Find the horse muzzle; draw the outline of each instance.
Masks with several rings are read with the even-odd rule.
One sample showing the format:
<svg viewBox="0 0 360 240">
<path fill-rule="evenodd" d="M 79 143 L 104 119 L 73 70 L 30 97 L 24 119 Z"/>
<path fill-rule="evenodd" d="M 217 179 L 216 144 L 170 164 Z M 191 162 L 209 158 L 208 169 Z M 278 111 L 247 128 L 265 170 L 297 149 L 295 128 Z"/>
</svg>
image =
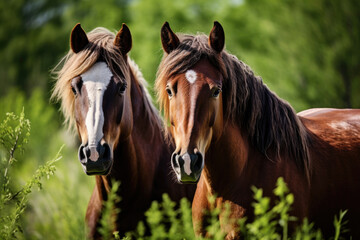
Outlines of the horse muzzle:
<svg viewBox="0 0 360 240">
<path fill-rule="evenodd" d="M 78 156 L 79 159 L 84 171 L 87 175 L 106 175 L 109 173 L 112 166 L 112 161 L 110 148 L 108 144 L 107 143 L 101 144 L 100 145 L 100 141 L 97 145 L 90 146 L 87 144 L 83 144 L 79 147 Z"/>
<path fill-rule="evenodd" d="M 179 182 L 184 183 L 197 183 L 201 175 L 202 170 L 204 166 L 204 160 L 203 155 L 199 152 L 192 154 L 186 153 L 182 155 L 179 154 L 175 152 L 172 155 L 171 160 L 171 164 Z"/>
</svg>

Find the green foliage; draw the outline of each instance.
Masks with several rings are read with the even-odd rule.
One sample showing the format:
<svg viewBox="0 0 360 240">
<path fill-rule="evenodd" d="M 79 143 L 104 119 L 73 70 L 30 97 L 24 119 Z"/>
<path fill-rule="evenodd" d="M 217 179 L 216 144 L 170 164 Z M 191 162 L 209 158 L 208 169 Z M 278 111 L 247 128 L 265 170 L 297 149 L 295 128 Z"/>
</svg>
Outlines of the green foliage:
<svg viewBox="0 0 360 240">
<path fill-rule="evenodd" d="M 294 221 L 297 219 L 294 217 L 289 215 L 289 212 L 294 201 L 294 196 L 289 191 L 283 178 L 279 178 L 277 182 L 277 186 L 274 190 L 274 194 L 278 199 L 275 205 L 271 209 L 271 202 L 269 197 L 264 197 L 262 189 L 259 189 L 255 187 L 251 187 L 254 193 L 254 198 L 255 202 L 253 203 L 255 219 L 252 223 L 246 223 L 246 219 L 241 219 L 240 222 L 241 229 L 245 239 L 282 239 L 284 240 L 288 238 L 288 225 L 289 221 Z M 277 230 L 282 228 L 282 231 Z"/>
<path fill-rule="evenodd" d="M 0 143 L 4 150 L 9 153 L 1 157 L 1 163 L 5 165 L 5 168 L 1 167 L 0 169 L 0 173 L 2 177 L 0 187 L 0 239 L 12 239 L 17 238 L 17 233 L 22 231 L 20 220 L 27 206 L 28 200 L 28 196 L 31 192 L 34 186 L 38 186 L 39 191 L 42 187 L 42 179 L 45 177 L 49 178 L 55 171 L 55 162 L 60 159 L 60 150 L 53 160 L 47 162 L 44 166 L 40 166 L 32 177 L 28 180 L 26 184 L 16 190 L 14 186 L 11 185 L 11 177 L 9 171 L 15 161 L 15 153 L 20 152 L 24 150 L 24 146 L 27 142 L 30 134 L 30 121 L 25 118 L 24 111 L 18 116 L 12 113 L 7 113 L 7 117 L 5 119 L 0 125 Z"/>
<path fill-rule="evenodd" d="M 117 194 L 120 184 L 119 182 L 113 181 L 112 182 L 112 186 L 110 192 L 109 192 L 107 201 L 104 202 L 104 208 L 102 212 L 102 216 L 100 220 L 100 226 L 98 230 L 104 240 L 109 240 L 114 238 L 119 239 L 118 232 L 113 232 L 116 227 L 117 214 L 120 212 L 120 209 L 115 208 L 115 204 L 121 201 L 120 197 Z"/>
<path fill-rule="evenodd" d="M 35 89 L 28 98 L 25 93 L 17 89 L 10 89 L 5 96 L 0 97 L 0 120 L 3 120 L 6 112 L 15 112 L 13 113 L 19 116 L 23 110 L 24 112 L 31 123 L 31 139 L 27 144 L 27 152 L 26 156 L 19 156 L 19 161 L 22 164 L 28 164 L 33 161 L 37 164 L 43 164 L 47 158 L 48 159 L 54 155 L 63 142 L 55 140 L 60 138 L 54 134 L 58 131 L 62 119 L 56 115 L 56 110 L 48 102 L 43 92 L 39 89 Z M 52 147 L 47 143 L 55 141 L 57 144 Z M 48 147 L 44 148 L 44 143 Z M 22 159 L 26 157 L 26 162 Z"/>
<path fill-rule="evenodd" d="M 340 238 L 340 234 L 343 233 L 347 232 L 346 231 L 344 227 L 347 223 L 348 222 L 343 220 L 345 215 L 347 212 L 347 210 L 343 211 L 340 211 L 339 216 L 340 217 L 335 216 L 334 221 L 335 233 L 334 240 L 338 240 Z"/>
<path fill-rule="evenodd" d="M 172 202 L 168 195 L 164 193 L 163 198 L 161 203 L 156 201 L 152 202 L 151 206 L 147 212 L 145 213 L 146 217 L 146 225 L 142 222 L 139 223 L 136 231 L 127 233 L 126 235 L 128 239 L 136 238 L 137 239 L 193 239 L 194 235 L 192 223 L 191 206 L 187 199 L 182 199 L 179 206 L 176 206 L 176 203 Z M 146 226 L 148 227 L 151 233 L 148 237 L 146 234 Z"/>
<path fill-rule="evenodd" d="M 233 223 L 233 219 L 230 219 L 230 206 L 226 204 L 223 208 L 215 207 L 215 202 L 216 196 L 209 196 L 210 211 L 206 212 L 208 219 L 208 225 L 206 229 L 207 234 L 206 237 L 196 237 L 193 230 L 192 223 L 190 203 L 186 199 L 182 199 L 180 203 L 180 207 L 170 200 L 168 196 L 164 193 L 162 203 L 154 201 L 149 209 L 146 213 L 146 223 L 139 223 L 137 231 L 131 233 L 127 233 L 127 239 L 135 238 L 140 239 L 214 239 L 221 240 L 225 238 L 226 234 L 221 227 Z M 254 220 L 250 222 L 245 218 L 239 220 L 239 229 L 242 239 L 284 240 L 289 239 L 303 240 L 322 239 L 321 231 L 314 229 L 314 224 L 305 219 L 292 235 L 289 234 L 288 227 L 289 222 L 296 221 L 296 218 L 290 215 L 289 212 L 294 201 L 294 196 L 290 192 L 283 179 L 279 177 L 274 193 L 277 199 L 273 207 L 269 197 L 264 197 L 262 189 L 254 187 L 252 189 L 254 193 Z M 345 232 L 344 227 L 347 223 L 343 221 L 346 211 L 341 211 L 339 217 L 335 216 L 334 223 L 335 231 L 334 240 L 340 239 L 340 234 Z M 145 225 L 149 226 L 150 232 L 150 236 L 146 236 Z M 222 220 L 220 225 L 219 216 Z"/>
<path fill-rule="evenodd" d="M 234 222 L 229 218 L 230 210 L 229 205 L 225 205 L 224 211 L 221 207 L 216 207 L 216 195 L 209 195 L 208 198 L 210 205 L 210 210 L 205 212 L 206 215 L 208 220 L 206 228 L 207 235 L 206 239 L 215 239 L 220 240 L 225 238 L 226 234 L 225 232 L 221 230 L 221 225 L 226 225 L 230 223 L 231 221 Z M 222 221 L 220 223 L 219 218 L 222 217 Z"/>
<path fill-rule="evenodd" d="M 5 165 L 4 178 L 5 187 L 6 189 L 9 183 L 8 175 L 8 171 L 11 166 L 15 160 L 15 152 L 18 150 L 23 152 L 23 145 L 28 142 L 28 138 L 30 134 L 30 123 L 28 119 L 25 120 L 24 109 L 18 117 L 12 113 L 7 113 L 4 121 L 0 125 L 0 143 L 3 147 L 5 151 L 8 151 L 8 158 L 7 163 L 4 157 L 2 163 Z"/>
<path fill-rule="evenodd" d="M 291 206 L 294 202 L 294 198 L 293 194 L 289 193 L 289 189 L 281 176 L 277 181 L 276 187 L 274 190 L 274 195 L 278 198 L 275 204 L 271 209 L 270 198 L 268 197 L 264 197 L 262 189 L 259 189 L 253 186 L 254 198 L 255 202 L 253 204 L 255 217 L 253 222 L 246 222 L 246 218 L 239 221 L 240 225 L 240 229 L 243 239 L 272 239 L 276 240 L 297 239 L 297 240 L 304 239 L 310 240 L 311 239 L 323 239 L 320 229 L 314 229 L 314 223 L 309 223 L 307 219 L 304 219 L 302 224 L 298 226 L 293 235 L 290 235 L 288 231 L 288 224 L 297 220 L 295 217 L 290 215 Z M 346 222 L 342 222 L 347 211 L 340 211 L 339 218 L 336 215 L 334 219 L 335 234 L 334 239 L 339 239 L 341 232 L 344 233 Z"/>
<path fill-rule="evenodd" d="M 12 180 L 11 185 L 18 186 L 25 184 L 27 180 L 32 177 L 32 173 L 36 171 L 39 165 L 45 164 L 47 159 L 51 159 L 57 152 L 61 145 L 66 144 L 62 150 L 63 160 L 57 163 L 57 174 L 42 184 L 45 191 L 36 192 L 30 195 L 28 205 L 23 216 L 20 220 L 23 227 L 23 235 L 18 238 L 31 239 L 84 239 L 86 235 L 85 221 L 84 221 L 86 209 L 94 183 L 94 179 L 84 174 L 77 159 L 77 143 L 74 134 L 65 131 L 61 126 L 62 117 L 48 101 L 43 91 L 39 89 L 35 89 L 28 97 L 24 92 L 17 89 L 12 89 L 8 91 L 6 95 L 0 97 L 0 121 L 4 121 L 7 112 L 14 112 L 15 115 L 21 115 L 22 109 L 31 123 L 31 136 L 26 145 L 25 154 L 18 154 L 21 152 L 15 152 L 16 162 L 16 167 L 11 169 Z M 7 152 L 0 149 L 0 156 L 4 156 Z"/>
<path fill-rule="evenodd" d="M 24 239 L 32 239 L 37 240 L 42 239 L 47 240 L 70 239 L 85 239 L 86 235 L 85 216 L 87 207 L 94 184 L 94 179 L 84 174 L 78 161 L 77 162 L 76 149 L 66 146 L 62 150 L 63 159 L 57 163 L 57 171 L 55 175 L 43 184 L 44 191 L 33 194 L 29 200 L 30 205 L 27 210 L 24 220 Z"/>
</svg>

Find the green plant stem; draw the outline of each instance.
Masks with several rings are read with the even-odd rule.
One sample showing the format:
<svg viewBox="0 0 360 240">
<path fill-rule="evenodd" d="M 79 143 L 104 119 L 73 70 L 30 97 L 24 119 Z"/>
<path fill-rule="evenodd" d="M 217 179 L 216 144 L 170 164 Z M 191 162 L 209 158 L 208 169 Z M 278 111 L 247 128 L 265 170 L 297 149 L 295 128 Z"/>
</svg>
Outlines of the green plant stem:
<svg viewBox="0 0 360 240">
<path fill-rule="evenodd" d="M 288 224 L 289 223 L 285 222 L 283 228 L 283 240 L 287 240 L 288 234 Z"/>
<path fill-rule="evenodd" d="M 7 165 L 4 172 L 4 178 L 6 182 L 8 180 L 6 180 L 7 178 L 8 170 L 10 166 L 11 165 L 14 158 L 14 154 L 17 148 L 18 141 L 19 139 L 19 135 L 17 135 L 15 141 L 14 146 L 11 148 L 8 162 L 7 161 Z M 4 186 L 4 191 L 6 191 L 7 183 L 5 183 Z"/>
</svg>

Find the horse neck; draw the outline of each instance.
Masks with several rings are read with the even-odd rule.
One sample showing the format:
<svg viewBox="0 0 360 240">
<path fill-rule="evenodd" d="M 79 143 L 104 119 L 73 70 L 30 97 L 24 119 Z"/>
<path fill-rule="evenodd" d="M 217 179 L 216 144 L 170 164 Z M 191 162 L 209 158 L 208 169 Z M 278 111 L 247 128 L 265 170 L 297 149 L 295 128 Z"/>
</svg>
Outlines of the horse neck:
<svg viewBox="0 0 360 240">
<path fill-rule="evenodd" d="M 268 159 L 259 151 L 253 146 L 246 132 L 236 125 L 238 124 L 227 123 L 224 127 L 223 133 L 217 142 L 212 142 L 205 156 L 205 166 L 201 178 L 208 192 L 213 195 L 236 202 L 240 199 L 252 199 L 251 186 L 255 185 L 256 186 L 262 186 L 261 179 L 266 179 L 273 183 L 275 178 L 270 180 L 266 174 L 271 173 L 275 176 L 279 170 L 278 165 Z M 271 157 L 276 156 L 272 153 L 269 153 Z M 238 192 L 244 193 L 239 196 Z"/>
<path fill-rule="evenodd" d="M 158 127 L 157 123 L 151 122 L 158 119 L 152 117 L 148 111 L 146 96 L 143 96 L 142 86 L 136 80 L 134 75 L 131 71 L 131 97 L 133 117 L 133 128 L 130 136 L 126 139 L 120 142 L 114 150 L 114 161 L 111 173 L 100 181 L 98 189 L 108 192 L 111 187 L 111 180 L 121 181 L 120 190 L 126 194 L 121 194 L 123 203 L 126 203 L 128 199 L 140 198 L 144 200 L 151 197 L 155 173 L 157 168 L 160 156 L 164 150 L 165 146 L 163 136 L 161 131 Z M 142 196 L 136 196 L 140 194 Z"/>
<path fill-rule="evenodd" d="M 133 131 L 131 135 L 132 136 L 133 144 L 142 150 L 143 152 L 148 154 L 145 160 L 147 164 L 150 160 L 153 163 L 157 163 L 160 155 L 163 151 L 168 149 L 166 142 L 164 138 L 161 119 L 156 111 L 153 107 L 150 99 L 146 95 L 145 88 L 136 78 L 133 72 L 131 71 L 132 84 L 131 91 L 131 95 L 133 118 Z M 148 166 L 142 165 L 144 169 L 148 170 Z"/>
<path fill-rule="evenodd" d="M 217 192 L 224 187 L 230 184 L 240 178 L 246 165 L 247 160 L 253 151 L 245 134 L 241 132 L 239 127 L 235 124 L 228 123 L 224 125 L 224 129 L 220 138 L 216 142 L 212 142 L 205 156 L 205 165 L 203 174 L 209 186 L 213 191 Z"/>
<path fill-rule="evenodd" d="M 287 154 L 278 155 L 278 151 L 271 147 L 264 155 L 253 143 L 246 130 L 243 129 L 236 123 L 229 122 L 224 124 L 224 129 L 220 138 L 215 142 L 211 143 L 205 157 L 205 165 L 202 176 L 210 193 L 215 193 L 219 194 L 218 196 L 234 197 L 236 192 L 241 190 L 250 191 L 252 185 L 263 186 L 269 184 L 273 190 L 277 178 L 281 176 L 288 180 L 293 178 L 302 179 L 304 184 L 307 184 L 307 177 L 294 160 Z M 252 197 L 251 193 L 249 196 Z"/>
</svg>

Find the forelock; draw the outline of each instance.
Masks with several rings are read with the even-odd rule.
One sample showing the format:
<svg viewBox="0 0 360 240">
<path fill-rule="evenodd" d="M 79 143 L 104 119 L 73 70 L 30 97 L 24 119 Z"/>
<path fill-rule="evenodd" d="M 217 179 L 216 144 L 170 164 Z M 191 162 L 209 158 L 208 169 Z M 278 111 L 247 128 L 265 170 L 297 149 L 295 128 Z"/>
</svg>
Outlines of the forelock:
<svg viewBox="0 0 360 240">
<path fill-rule="evenodd" d="M 87 34 L 89 41 L 88 47 L 76 54 L 70 49 L 68 53 L 59 63 L 52 72 L 55 76 L 56 82 L 52 95 L 52 99 L 61 101 L 61 108 L 65 117 L 65 123 L 67 123 L 69 128 L 74 128 L 74 97 L 71 90 L 71 82 L 73 78 L 82 74 L 90 69 L 94 64 L 100 60 L 106 62 L 106 63 L 113 74 L 118 77 L 119 81 L 125 81 L 125 79 L 130 79 L 130 74 L 126 58 L 122 56 L 120 51 L 113 44 L 115 38 L 115 34 L 104 28 L 98 27 Z"/>
</svg>

